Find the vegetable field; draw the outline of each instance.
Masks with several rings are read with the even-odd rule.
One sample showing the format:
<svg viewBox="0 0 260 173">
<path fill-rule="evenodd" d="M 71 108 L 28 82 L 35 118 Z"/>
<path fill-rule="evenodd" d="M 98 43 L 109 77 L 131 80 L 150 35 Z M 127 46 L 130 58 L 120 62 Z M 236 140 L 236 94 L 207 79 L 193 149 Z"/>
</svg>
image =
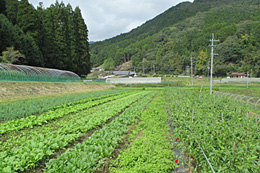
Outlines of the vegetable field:
<svg viewBox="0 0 260 173">
<path fill-rule="evenodd" d="M 259 135 L 260 131 L 258 123 L 258 115 L 249 111 L 250 106 L 245 103 L 239 102 L 234 102 L 231 99 L 223 97 L 219 97 L 203 92 L 193 90 L 169 89 L 165 90 L 167 94 L 166 99 L 167 111 L 170 116 L 171 124 L 173 127 L 173 135 L 172 137 L 176 148 L 184 153 L 186 157 L 186 162 L 195 167 L 195 172 L 260 172 L 260 146 Z"/>
<path fill-rule="evenodd" d="M 246 104 L 239 104 L 225 98 L 209 95 L 196 89 L 181 89 L 168 87 L 162 90 L 115 90 L 81 94 L 52 98 L 47 98 L 29 101 L 0 104 L 2 121 L 0 125 L 0 172 L 106 172 L 173 172 L 184 164 L 189 166 L 188 172 L 260 172 L 259 161 L 260 152 L 258 135 L 259 133 L 258 116 L 250 111 Z M 176 155 L 176 151 L 183 153 L 181 157 Z"/>
</svg>

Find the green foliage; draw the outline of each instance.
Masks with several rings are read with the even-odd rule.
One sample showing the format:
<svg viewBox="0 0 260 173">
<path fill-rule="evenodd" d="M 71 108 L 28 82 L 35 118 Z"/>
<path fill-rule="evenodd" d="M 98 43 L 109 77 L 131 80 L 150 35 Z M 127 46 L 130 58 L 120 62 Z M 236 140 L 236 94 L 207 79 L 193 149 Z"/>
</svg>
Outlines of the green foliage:
<svg viewBox="0 0 260 173">
<path fill-rule="evenodd" d="M 17 62 L 19 58 L 24 58 L 25 56 L 18 51 L 15 51 L 13 47 L 8 47 L 7 50 L 2 52 L 2 56 L 0 56 L 0 63 L 10 63 Z"/>
<path fill-rule="evenodd" d="M 75 168 L 83 170 L 87 168 L 93 168 L 102 157 L 110 155 L 117 145 L 122 136 L 127 130 L 126 126 L 135 122 L 134 119 L 136 119 L 142 109 L 144 109 L 147 104 L 152 97 L 152 95 L 149 96 L 141 102 L 137 101 L 145 96 L 150 92 L 140 92 L 136 93 L 132 92 L 127 92 L 118 95 L 102 96 L 92 99 L 94 100 L 88 99 L 71 104 L 67 104 L 47 113 L 37 116 L 32 116 L 22 119 L 1 124 L 1 131 L 5 131 L 11 128 L 16 129 L 20 129 L 27 126 L 28 128 L 26 133 L 31 135 L 13 137 L 6 134 L 10 138 L 3 144 L 7 147 L 1 147 L 0 158 L 3 162 L 0 162 L 0 172 L 4 169 L 10 169 L 13 171 L 22 171 L 34 169 L 39 161 L 47 158 L 55 153 L 55 151 L 59 150 L 68 146 L 76 140 L 82 135 L 91 130 L 103 124 L 114 117 L 125 111 L 120 118 L 109 124 L 100 131 L 96 131 L 93 135 L 82 143 L 75 146 L 75 150 L 69 150 L 65 153 L 56 159 L 51 160 L 46 168 L 49 169 L 58 169 L 55 165 L 59 165 L 58 172 L 62 171 L 65 168 L 70 171 Z M 73 161 L 75 157 L 67 157 L 75 154 L 79 156 L 76 162 Z M 90 155 L 88 164 L 86 161 L 86 152 Z M 16 147 L 18 139 L 21 143 Z M 71 113 L 73 113 L 73 116 L 65 116 Z M 93 150 L 96 152 L 89 152 L 89 149 Z M 135 103 L 135 107 L 129 106 Z M 66 159 L 66 163 L 61 160 Z M 90 146 L 86 148 L 86 144 Z M 84 164 L 82 159 L 85 159 Z M 37 125 L 40 127 L 33 127 Z M 65 164 L 71 162 L 71 164 Z M 105 103 L 105 105 L 100 104 Z"/>
<path fill-rule="evenodd" d="M 17 62 L 16 60 L 14 63 L 18 63 L 32 65 L 38 66 L 42 65 L 43 60 L 42 59 L 42 55 L 34 41 L 33 38 L 23 32 L 17 25 L 13 26 L 4 15 L 0 14 L 0 33 L 1 37 L 0 44 L 0 52 L 3 52 L 8 47 L 14 47 L 15 50 L 17 50 L 25 56 L 25 58 L 19 58 Z"/>
<path fill-rule="evenodd" d="M 132 105 L 128 108 L 121 114 L 117 117 L 110 123 L 106 125 L 100 130 L 94 132 L 91 137 L 87 139 L 81 143 L 77 144 L 73 149 L 69 150 L 61 155 L 55 159 L 50 160 L 46 165 L 45 172 L 69 172 L 72 170 L 79 172 L 94 172 L 102 164 L 102 160 L 98 165 L 99 160 L 110 157 L 119 144 L 122 140 L 122 137 L 128 130 L 127 126 L 132 124 L 136 122 L 136 120 L 145 107 L 156 93 L 153 93 L 140 100 Z M 106 114 L 113 114 L 114 108 L 111 108 Z M 147 95 L 147 92 L 142 92 L 138 97 L 142 95 Z M 128 102 L 128 106 L 130 101 L 125 101 Z M 124 104 L 123 102 L 119 104 Z"/>
<path fill-rule="evenodd" d="M 31 36 L 36 40 L 39 34 L 38 30 L 39 28 L 37 17 L 36 9 L 30 4 L 29 4 L 28 0 L 21 0 L 19 3 L 17 17 L 17 22 L 18 26 L 22 29 L 24 33 L 28 33 Z"/>
<path fill-rule="evenodd" d="M 57 1 L 48 8 L 43 8 L 43 3 L 40 3 L 36 10 L 27 0 L 10 0 L 5 3 L 6 10 L 3 8 L 4 13 L 12 24 L 5 20 L 1 25 L 5 25 L 0 30 L 0 35 L 5 35 L 1 38 L 0 53 L 7 48 L 5 47 L 13 47 L 25 55 L 26 59 L 21 59 L 14 63 L 36 66 L 46 67 L 72 71 L 80 75 L 89 74 L 91 69 L 87 27 L 81 14 L 79 7 L 76 7 L 74 11 L 69 3 L 67 6 L 62 2 L 60 3 Z"/>
<path fill-rule="evenodd" d="M 9 21 L 11 21 L 14 25 L 17 24 L 17 17 L 19 2 L 16 0 L 6 0 L 6 11 L 7 15 L 6 16 L 8 17 Z"/>
<path fill-rule="evenodd" d="M 200 52 L 196 60 L 195 59 L 196 65 L 196 67 L 197 73 L 201 74 L 206 75 L 208 69 L 207 68 L 208 62 L 209 64 L 209 58 L 207 52 L 206 52 L 202 50 L 201 52 L 200 50 Z"/>
<path fill-rule="evenodd" d="M 88 31 L 80 10 L 79 7 L 76 7 L 74 15 L 74 29 L 73 27 L 74 35 L 73 34 L 74 39 L 75 49 L 73 53 L 74 53 L 73 57 L 74 63 L 75 63 L 77 67 L 73 70 L 79 74 L 88 74 L 90 71 L 91 66 L 90 59 L 89 49 L 88 36 Z"/>
<path fill-rule="evenodd" d="M 56 119 L 60 117 L 64 116 L 68 114 L 73 113 L 84 110 L 85 109 L 90 108 L 99 104 L 107 102 L 122 96 L 116 96 L 119 94 L 112 94 L 110 95 L 106 95 L 98 97 L 88 98 L 77 101 L 63 105 L 64 106 L 59 106 L 45 113 L 41 114 L 41 116 L 36 116 L 32 115 L 25 118 L 12 120 L 0 125 L 1 127 L 0 133 L 3 134 L 10 131 L 19 130 L 24 129 L 24 128 L 41 124 L 41 123 Z M 19 116 L 19 111 L 18 113 L 12 117 L 14 118 L 18 118 Z"/>
<path fill-rule="evenodd" d="M 172 124 L 174 128 L 173 140 L 179 139 L 179 143 L 175 142 L 174 144 L 177 149 L 185 153 L 192 158 L 191 163 L 196 163 L 195 168 L 198 172 L 211 172 L 210 166 L 203 155 L 201 148 L 204 151 L 215 171 L 220 172 L 259 172 L 260 169 L 258 165 L 259 161 L 259 142 L 258 138 L 259 130 L 259 126 L 256 122 L 256 116 L 247 116 L 249 105 L 244 102 L 236 102 L 227 97 L 209 95 L 209 93 L 201 92 L 198 90 L 176 90 L 176 88 L 167 88 L 165 94 L 165 96 L 169 115 L 171 116 Z"/>
<path fill-rule="evenodd" d="M 173 162 L 173 148 L 170 142 L 169 135 L 169 130 L 167 118 L 167 115 L 165 111 L 165 103 L 162 94 L 159 94 L 149 105 L 145 111 L 141 115 L 140 122 L 130 135 L 131 139 L 131 144 L 126 150 L 122 150 L 119 156 L 110 167 L 110 172 L 172 172 L 176 166 Z"/>
<path fill-rule="evenodd" d="M 210 95 L 199 88 L 179 89 L 167 87 L 164 91 L 149 91 L 142 89 L 130 91 L 115 90 L 81 94 L 23 102 L 12 106 L 20 109 L 38 109 L 42 106 L 46 108 L 49 112 L 0 123 L 1 140 L 0 144 L 0 172 L 31 172 L 38 168 L 45 172 L 97 172 L 109 163 L 111 172 L 172 172 L 177 167 L 176 158 L 188 164 L 187 158 L 192 158 L 190 163 L 195 168 L 192 172 L 211 172 L 210 168 L 201 150 L 204 151 L 215 171 L 230 172 L 259 172 L 259 126 L 256 115 L 246 115 L 252 105 L 242 102 L 235 102 L 229 98 Z M 11 105 L 2 104 L 0 111 L 6 110 L 0 114 L 5 114 L 12 109 Z M 113 161 L 115 150 L 121 148 L 118 158 Z M 186 155 L 184 159 L 177 156 L 176 150 Z M 169 122 L 172 128 L 169 136 Z M 122 141 L 125 145 L 121 147 Z M 57 107 L 50 108 L 51 105 Z M 46 107 L 47 102 L 50 106 Z M 128 142 L 125 140 L 127 136 Z"/>
<path fill-rule="evenodd" d="M 88 43 L 88 31 L 80 10 L 78 7 L 73 11 L 71 5 L 66 5 L 62 2 L 60 3 L 56 2 L 55 4 L 43 11 L 43 24 L 44 28 L 45 36 L 42 41 L 44 46 L 42 48 L 46 67 L 56 68 L 68 70 L 75 72 L 81 75 L 89 73 L 91 67 L 89 50 Z"/>
<path fill-rule="evenodd" d="M 107 70 L 112 71 L 115 67 L 115 63 L 113 59 L 111 58 L 107 59 L 104 61 L 104 69 Z"/>
<path fill-rule="evenodd" d="M 74 103 L 78 103 L 76 104 L 82 103 L 88 101 L 92 101 L 96 99 L 93 97 L 97 97 L 101 95 L 106 95 L 120 92 L 115 90 L 116 91 L 106 91 L 91 93 L 87 93 L 75 94 L 67 96 L 63 96 L 50 98 L 39 99 L 26 101 L 20 101 L 11 103 L 1 104 L 0 105 L 0 122 L 25 117 L 32 115 L 40 114 L 47 111 L 52 108 L 55 107 L 59 106 L 63 104 Z M 81 99 L 81 102 L 77 102 L 80 101 Z M 74 104 L 69 104 L 72 105 Z"/>
<path fill-rule="evenodd" d="M 0 14 L 5 14 L 6 12 L 6 0 L 0 0 Z"/>
<path fill-rule="evenodd" d="M 130 32 L 102 42 L 98 42 L 91 45 L 91 59 L 95 67 L 96 66 L 103 64 L 105 60 L 111 58 L 115 61 L 117 65 L 123 62 L 126 56 L 128 61 L 131 60 L 137 72 L 142 72 L 142 59 L 146 58 L 145 73 L 152 73 L 175 74 L 185 74 L 185 66 L 190 65 L 189 58 L 192 55 L 201 58 L 200 54 L 202 50 L 206 53 L 204 60 L 200 59 L 201 62 L 196 63 L 195 70 L 195 74 L 202 75 L 206 73 L 207 66 L 206 57 L 210 57 L 210 48 L 207 46 L 210 44 L 211 34 L 215 32 L 215 38 L 220 40 L 216 52 L 220 54 L 215 59 L 215 65 L 214 74 L 218 76 L 226 76 L 227 73 L 234 72 L 244 72 L 252 67 L 255 76 L 259 76 L 259 68 L 255 68 L 258 64 L 257 50 L 260 48 L 260 39 L 259 32 L 256 31 L 259 26 L 260 12 L 257 0 L 248 1 L 240 0 L 233 0 L 229 1 L 225 0 L 212 1 L 208 0 L 204 1 L 200 0 L 193 3 L 184 3 L 172 8 L 141 26 L 135 29 Z M 131 54 L 131 50 L 135 50 Z"/>
</svg>

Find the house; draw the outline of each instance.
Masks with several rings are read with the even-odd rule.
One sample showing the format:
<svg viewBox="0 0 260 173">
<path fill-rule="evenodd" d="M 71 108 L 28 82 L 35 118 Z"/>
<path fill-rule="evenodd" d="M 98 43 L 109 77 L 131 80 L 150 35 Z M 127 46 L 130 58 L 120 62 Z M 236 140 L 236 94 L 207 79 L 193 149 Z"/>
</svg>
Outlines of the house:
<svg viewBox="0 0 260 173">
<path fill-rule="evenodd" d="M 239 73 L 235 72 L 237 73 L 233 73 L 227 76 L 230 78 L 243 78 L 247 77 L 247 74 L 245 73 Z"/>
<path fill-rule="evenodd" d="M 131 76 L 133 77 L 137 75 L 136 72 L 128 71 L 113 71 L 112 73 L 116 76 L 128 76 L 126 77 Z"/>
</svg>

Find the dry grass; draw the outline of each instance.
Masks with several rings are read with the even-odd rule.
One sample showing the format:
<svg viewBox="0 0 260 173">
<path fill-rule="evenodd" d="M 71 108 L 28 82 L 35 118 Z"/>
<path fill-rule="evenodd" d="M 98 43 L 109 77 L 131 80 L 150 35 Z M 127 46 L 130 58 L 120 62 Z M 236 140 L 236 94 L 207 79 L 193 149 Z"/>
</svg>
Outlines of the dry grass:
<svg viewBox="0 0 260 173">
<path fill-rule="evenodd" d="M 55 96 L 59 95 L 75 93 L 88 92 L 102 90 L 104 90 L 115 86 L 110 84 L 98 83 L 61 83 L 39 82 L 0 82 L 0 102 L 5 102 L 21 100 L 25 100 L 39 97 L 50 96 L 55 95 Z"/>
</svg>

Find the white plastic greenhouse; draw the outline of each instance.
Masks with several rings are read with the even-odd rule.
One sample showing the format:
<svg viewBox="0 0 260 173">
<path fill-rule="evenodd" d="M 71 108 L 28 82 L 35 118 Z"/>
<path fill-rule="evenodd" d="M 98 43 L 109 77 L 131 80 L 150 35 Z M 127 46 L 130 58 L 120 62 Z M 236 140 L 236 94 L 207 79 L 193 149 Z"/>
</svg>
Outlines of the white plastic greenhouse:
<svg viewBox="0 0 260 173">
<path fill-rule="evenodd" d="M 74 72 L 61 70 L 48 68 L 36 67 L 24 65 L 16 65 L 10 64 L 0 63 L 0 80 L 19 81 L 32 81 L 61 82 L 72 82 L 79 81 L 80 77 L 75 73 Z"/>
</svg>

